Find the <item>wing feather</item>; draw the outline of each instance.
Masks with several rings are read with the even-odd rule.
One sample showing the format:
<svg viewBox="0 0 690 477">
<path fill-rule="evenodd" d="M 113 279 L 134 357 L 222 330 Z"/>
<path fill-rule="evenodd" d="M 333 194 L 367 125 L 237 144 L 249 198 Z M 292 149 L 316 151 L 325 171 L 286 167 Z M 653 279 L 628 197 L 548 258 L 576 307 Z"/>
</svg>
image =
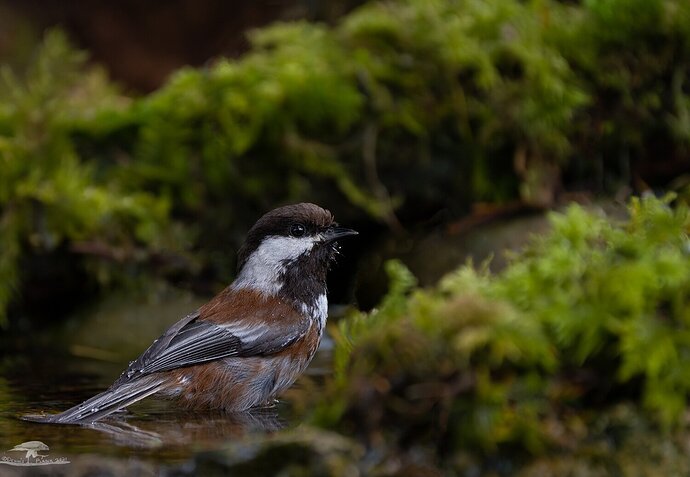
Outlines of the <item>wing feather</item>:
<svg viewBox="0 0 690 477">
<path fill-rule="evenodd" d="M 229 317 L 228 324 L 203 319 L 202 314 L 198 311 L 188 316 L 173 326 L 122 373 L 118 383 L 123 383 L 135 378 L 154 373 L 171 370 L 235 356 L 242 357 L 275 354 L 306 335 L 309 328 L 310 321 L 298 313 L 290 306 L 280 303 L 277 312 L 275 307 L 253 309 L 251 319 L 244 316 Z"/>
<path fill-rule="evenodd" d="M 108 390 L 60 414 L 45 416 L 24 416 L 28 420 L 57 423 L 84 423 L 93 422 L 165 388 L 168 384 L 166 375 L 157 373 L 230 357 L 244 357 L 275 354 L 305 336 L 310 326 L 309 318 L 303 316 L 292 307 L 279 300 L 269 306 L 239 306 L 240 300 L 232 300 L 228 309 L 215 305 L 207 315 L 204 308 L 190 314 L 172 326 L 129 366 Z M 232 299 L 232 291 L 220 295 L 215 300 Z"/>
<path fill-rule="evenodd" d="M 162 377 L 151 376 L 121 384 L 115 384 L 105 391 L 87 400 L 80 404 L 58 414 L 46 415 L 30 415 L 24 416 L 21 418 L 28 421 L 63 424 L 86 423 L 93 422 L 149 396 L 164 387 L 165 381 Z"/>
</svg>

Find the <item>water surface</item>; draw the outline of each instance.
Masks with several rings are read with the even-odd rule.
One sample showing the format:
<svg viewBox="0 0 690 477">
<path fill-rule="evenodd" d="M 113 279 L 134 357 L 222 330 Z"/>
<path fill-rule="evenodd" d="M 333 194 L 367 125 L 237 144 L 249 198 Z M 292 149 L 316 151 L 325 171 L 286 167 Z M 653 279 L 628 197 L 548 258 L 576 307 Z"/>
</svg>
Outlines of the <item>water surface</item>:
<svg viewBox="0 0 690 477">
<path fill-rule="evenodd" d="M 68 408 L 106 389 L 138 354 L 169 325 L 199 304 L 199 299 L 176 296 L 161 303 L 146 301 L 132 304 L 118 297 L 106 301 L 72 322 L 32 341 L 38 344 L 0 355 L 0 457 L 24 458 L 21 452 L 8 452 L 16 445 L 29 441 L 42 441 L 50 450 L 40 452 L 49 458 L 66 457 L 71 463 L 64 466 L 47 466 L 70 474 L 80 468 L 103 472 L 159 473 L 163 468 L 192 474 L 192 458 L 199 453 L 220 449 L 229 442 L 235 442 L 260 434 L 279 433 L 299 425 L 300 417 L 293 412 L 288 400 L 282 400 L 273 407 L 235 415 L 216 412 L 193 413 L 179 410 L 172 401 L 150 398 L 131 406 L 127 412 L 91 425 L 84 426 L 43 424 L 24 421 L 19 418 L 27 414 L 54 413 Z M 330 369 L 330 341 L 326 338 L 306 374 L 294 386 L 298 388 L 309 381 L 320 380 Z M 21 475 L 21 470 L 0 464 L 0 475 Z"/>
</svg>

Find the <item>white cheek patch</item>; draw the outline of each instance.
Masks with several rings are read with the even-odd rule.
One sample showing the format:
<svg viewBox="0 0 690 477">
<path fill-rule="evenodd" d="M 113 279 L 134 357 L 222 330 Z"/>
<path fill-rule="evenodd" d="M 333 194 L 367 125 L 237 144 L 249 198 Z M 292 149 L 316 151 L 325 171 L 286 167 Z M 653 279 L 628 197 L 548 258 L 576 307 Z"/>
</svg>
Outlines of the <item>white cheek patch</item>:
<svg viewBox="0 0 690 477">
<path fill-rule="evenodd" d="M 310 251 L 319 239 L 318 237 L 293 237 L 271 236 L 264 239 L 257 250 L 259 256 L 268 261 L 279 260 L 277 261 L 293 260 Z"/>
<path fill-rule="evenodd" d="M 264 239 L 259 247 L 252 252 L 233 285 L 234 288 L 251 288 L 270 295 L 276 295 L 283 285 L 279 278 L 285 269 L 285 263 L 296 260 L 302 255 L 312 250 L 319 237 L 299 237 L 268 236 Z"/>
</svg>

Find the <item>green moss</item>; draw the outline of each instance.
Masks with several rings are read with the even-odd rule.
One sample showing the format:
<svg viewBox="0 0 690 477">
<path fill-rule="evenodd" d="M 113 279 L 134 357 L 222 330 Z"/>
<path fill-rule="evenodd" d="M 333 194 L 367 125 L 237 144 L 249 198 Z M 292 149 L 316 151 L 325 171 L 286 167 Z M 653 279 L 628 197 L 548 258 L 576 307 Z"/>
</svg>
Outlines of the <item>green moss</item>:
<svg viewBox="0 0 690 477">
<path fill-rule="evenodd" d="M 235 262 L 227 250 L 238 247 L 241 233 L 256 217 L 278 203 L 311 200 L 332 208 L 342 221 L 375 220 L 399 228 L 400 220 L 425 218 L 439 209 L 462 214 L 476 201 L 522 200 L 548 206 L 562 186 L 560 177 L 604 191 L 649 172 L 659 186 L 673 179 L 664 172 L 684 163 L 690 143 L 690 100 L 687 92 L 690 43 L 690 11 L 685 0 L 616 0 L 575 2 L 500 0 L 392 0 L 366 3 L 331 26 L 299 22 L 277 24 L 252 32 L 250 52 L 236 60 L 220 59 L 203 68 L 177 70 L 160 90 L 135 99 L 122 94 L 57 32 L 47 35 L 33 63 L 21 73 L 3 66 L 0 96 L 0 203 L 4 238 L 14 241 L 0 264 L 0 310 L 4 310 L 17 282 L 16 260 L 30 253 L 79 240 L 97 240 L 118 248 L 141 247 L 145 256 L 165 247 L 194 249 L 211 276 L 228 279 Z M 181 233 L 160 232 L 173 217 Z M 35 214 L 48 224 L 37 233 Z"/>
<path fill-rule="evenodd" d="M 413 276 L 398 261 L 387 264 L 392 286 L 380 307 L 368 314 L 359 314 L 341 323 L 336 334 L 336 376 L 314 417 L 321 425 L 364 435 L 376 442 L 384 441 L 393 449 L 420 445 L 432 447 L 441 457 L 469 451 L 487 455 L 504 455 L 511 448 L 510 460 L 563 447 L 563 438 L 584 446 L 587 435 L 577 430 L 595 414 L 621 402 L 632 402 L 654 423 L 650 429 L 679 429 L 690 391 L 690 300 L 690 245 L 687 234 L 690 229 L 690 210 L 683 204 L 670 208 L 668 201 L 648 197 L 630 202 L 628 218 L 618 219 L 574 205 L 562 213 L 551 215 L 552 231 L 534 240 L 505 270 L 495 275 L 467 264 L 446 277 L 432 289 L 415 289 Z"/>
<path fill-rule="evenodd" d="M 4 323 L 6 309 L 20 280 L 19 260 L 31 250 L 49 252 L 65 244 L 95 240 L 107 247 L 133 248 L 140 243 L 154 248 L 157 237 L 167 222 L 169 205 L 166 200 L 146 193 L 125 191 L 120 185 L 97 180 L 89 157 L 80 157 L 71 135 L 76 124 L 95 120 L 102 108 L 120 108 L 123 101 L 106 81 L 101 70 L 87 68 L 85 55 L 72 49 L 62 33 L 51 31 L 25 73 L 21 75 L 5 67 L 1 68 L 0 101 L 0 233 L 2 239 L 2 253 L 0 257 L 0 324 Z"/>
</svg>

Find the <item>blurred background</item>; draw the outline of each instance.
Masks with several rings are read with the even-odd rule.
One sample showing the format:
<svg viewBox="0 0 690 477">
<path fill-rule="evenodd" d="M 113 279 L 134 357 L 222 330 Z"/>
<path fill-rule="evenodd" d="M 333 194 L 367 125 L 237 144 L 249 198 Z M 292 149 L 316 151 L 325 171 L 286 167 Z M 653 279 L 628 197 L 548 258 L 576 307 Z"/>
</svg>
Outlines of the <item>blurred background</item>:
<svg viewBox="0 0 690 477">
<path fill-rule="evenodd" d="M 189 1 L 154 1 L 143 5 L 134 1 L 120 2 L 116 5 L 106 1 L 84 2 L 49 1 L 2 2 L 2 53 L 4 61 L 21 60 L 40 39 L 46 28 L 58 27 L 65 31 L 77 47 L 88 51 L 92 61 L 105 66 L 111 79 L 121 84 L 130 92 L 147 93 L 159 88 L 175 70 L 185 66 L 201 67 L 217 57 L 237 57 L 249 50 L 250 44 L 246 34 L 248 30 L 279 21 L 308 20 L 332 23 L 363 1 L 294 1 L 270 0 L 255 2 L 226 2 L 215 0 L 197 2 Z"/>
<path fill-rule="evenodd" d="M 375 305 L 386 287 L 381 264 L 386 257 L 402 255 L 427 284 L 466 259 L 466 234 L 501 217 L 527 215 L 568 201 L 605 197 L 622 200 L 632 193 L 665 189 L 683 190 L 687 181 L 690 130 L 687 59 L 690 37 L 685 2 L 628 0 L 596 2 L 445 1 L 423 2 L 291 1 L 238 2 L 110 2 L 7 1 L 0 3 L 2 78 L 0 93 L 0 235 L 4 243 L 0 266 L 0 310 L 5 324 L 28 326 L 50 312 L 52 322 L 103 292 L 152 274 L 165 282 L 206 295 L 233 278 L 235 251 L 247 229 L 259 215 L 279 204 L 307 200 L 331 209 L 339 220 L 366 232 L 332 278 L 335 302 L 357 301 L 365 310 Z M 352 275 L 359 266 L 366 270 L 358 288 Z M 477 251 L 480 259 L 505 242 Z M 424 249 L 442 247 L 431 257 Z"/>
<path fill-rule="evenodd" d="M 235 274 L 235 254 L 248 228 L 266 211 L 287 203 L 309 200 L 331 210 L 341 224 L 360 230 L 361 236 L 346 244 L 329 280 L 330 303 L 368 311 L 376 307 L 389 289 L 385 261 L 400 258 L 422 287 L 435 287 L 441 277 L 472 259 L 478 264 L 493 256 L 486 269 L 499 274 L 509 262 L 504 251 L 518 249 L 553 228 L 546 214 L 574 203 L 600 208 L 617 221 L 630 217 L 624 206 L 631 197 L 674 195 L 666 203 L 685 204 L 690 192 L 690 5 L 686 0 L 263 0 L 248 2 L 212 0 L 118 1 L 0 0 L 0 330 L 5 355 L 59 343 L 68 356 L 114 363 L 126 362 L 163 328 L 228 284 Z M 95 388 L 114 375 L 81 370 L 73 372 Z M 573 217 L 569 230 L 604 230 L 589 219 Z M 680 304 L 672 300 L 648 308 L 661 316 Z M 576 389 L 590 374 L 573 372 L 585 359 L 569 368 Z M 640 394 L 625 387 L 614 392 L 637 399 Z M 555 257 L 548 270 L 565 268 Z M 517 302 L 530 293 L 514 290 Z M 591 340 L 591 350 L 609 349 Z M 590 243 L 593 248 L 607 241 L 600 237 Z M 144 330 L 132 338 L 131 327 Z M 24 369 L 37 365 L 28 357 Z"/>
</svg>

